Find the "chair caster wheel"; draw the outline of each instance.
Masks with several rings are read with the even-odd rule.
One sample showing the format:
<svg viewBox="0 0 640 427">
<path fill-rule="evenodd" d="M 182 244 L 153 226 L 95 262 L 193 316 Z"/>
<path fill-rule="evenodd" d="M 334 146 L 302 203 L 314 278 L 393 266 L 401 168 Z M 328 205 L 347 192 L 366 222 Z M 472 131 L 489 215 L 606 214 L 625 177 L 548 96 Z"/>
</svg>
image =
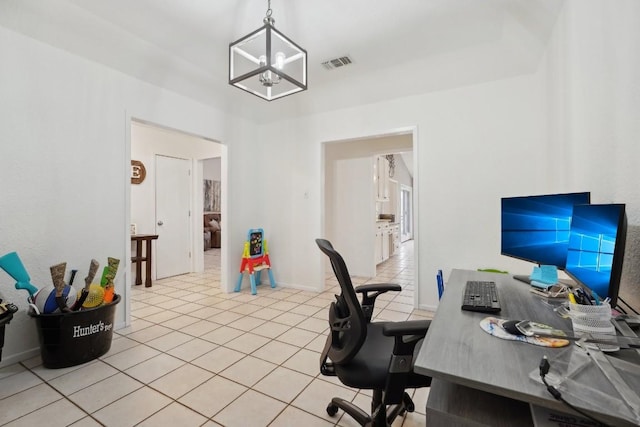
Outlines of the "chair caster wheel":
<svg viewBox="0 0 640 427">
<path fill-rule="evenodd" d="M 405 392 L 403 398 L 404 408 L 405 408 L 407 412 L 411 413 L 415 411 L 415 405 L 409 395 Z"/>
<path fill-rule="evenodd" d="M 326 410 L 327 414 L 332 417 L 336 415 L 338 411 L 338 406 L 332 403 L 331 403 L 327 406 Z"/>
</svg>

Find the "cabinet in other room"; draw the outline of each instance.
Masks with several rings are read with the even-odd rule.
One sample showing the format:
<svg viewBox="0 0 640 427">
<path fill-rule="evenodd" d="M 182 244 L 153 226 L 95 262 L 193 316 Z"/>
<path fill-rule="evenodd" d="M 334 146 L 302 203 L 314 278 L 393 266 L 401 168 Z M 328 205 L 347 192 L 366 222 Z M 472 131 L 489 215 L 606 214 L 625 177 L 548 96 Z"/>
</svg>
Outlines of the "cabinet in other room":
<svg viewBox="0 0 640 427">
<path fill-rule="evenodd" d="M 383 156 L 374 156 L 374 192 L 376 195 L 376 201 L 381 201 L 385 202 L 389 201 L 389 161 Z"/>
<path fill-rule="evenodd" d="M 391 250 L 393 245 L 392 242 L 392 228 L 390 226 L 388 221 L 378 221 L 376 228 L 375 251 L 375 258 L 376 264 L 378 264 L 385 261 L 392 255 Z"/>
</svg>

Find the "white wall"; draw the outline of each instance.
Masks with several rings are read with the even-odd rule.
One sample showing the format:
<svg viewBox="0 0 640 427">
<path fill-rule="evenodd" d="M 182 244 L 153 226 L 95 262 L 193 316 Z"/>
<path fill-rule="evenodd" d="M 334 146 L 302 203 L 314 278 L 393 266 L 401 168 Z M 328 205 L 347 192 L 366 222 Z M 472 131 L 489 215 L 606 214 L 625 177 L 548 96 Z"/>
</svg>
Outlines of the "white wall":
<svg viewBox="0 0 640 427">
<path fill-rule="evenodd" d="M 549 108 L 549 122 L 553 124 L 550 145 L 563 145 L 561 152 L 571 167 L 562 169 L 564 179 L 574 181 L 592 192 L 592 202 L 607 203 L 611 202 L 626 203 L 630 224 L 640 224 L 640 194 L 637 183 L 638 171 L 640 124 L 640 86 L 637 79 L 640 74 L 640 52 L 635 45 L 640 38 L 640 1 L 624 0 L 613 3 L 603 0 L 579 1 L 573 0 L 567 2 L 557 24 L 549 47 L 547 60 Z"/>
<path fill-rule="evenodd" d="M 548 120 L 551 125 L 549 143 L 563 160 L 563 167 L 554 172 L 553 179 L 560 181 L 575 182 L 575 187 L 591 190 L 593 203 L 625 203 L 629 225 L 621 289 L 621 293 L 640 308 L 640 202 L 638 162 L 640 158 L 640 85 L 637 80 L 640 73 L 640 52 L 635 45 L 640 36 L 640 2 L 629 0 L 611 2 L 604 0 L 579 1 L 571 0 L 566 2 L 550 41 L 545 65 L 548 76 Z"/>
<path fill-rule="evenodd" d="M 224 142 L 227 161 L 222 167 L 224 173 L 229 170 L 227 183 L 243 193 L 243 174 L 245 145 L 255 139 L 255 126 L 183 97 L 128 77 L 120 73 L 33 40 L 0 26 L 0 50 L 4 54 L 0 71 L 0 114 L 3 124 L 0 128 L 0 177 L 4 189 L 0 198 L 0 255 L 16 250 L 21 256 L 35 285 L 44 286 L 50 283 L 49 266 L 65 260 L 69 269 L 78 268 L 80 278 L 85 276 L 91 257 L 104 263 L 110 255 L 125 261 L 124 272 L 129 271 L 130 243 L 128 239 L 130 179 L 130 121 L 132 117 Z M 14 290 L 12 281 L 4 272 L 0 272 L 0 298 L 16 303 L 21 308 L 6 329 L 2 360 L 4 365 L 33 356 L 39 352 L 34 321 L 26 315 L 26 292 Z M 116 281 L 116 291 L 125 297 L 116 312 L 116 327 L 124 325 L 129 317 L 128 286 L 132 278 L 125 274 Z M 224 224 L 233 233 L 235 223 L 238 235 L 243 236 L 247 227 L 243 214 Z M 240 211 L 243 199 L 231 195 L 226 201 L 223 190 L 223 206 Z M 232 241 L 228 253 L 242 254 L 242 239 Z M 242 159 L 242 165 L 234 165 L 234 159 Z M 224 279 L 232 271 L 223 271 Z"/>
<path fill-rule="evenodd" d="M 419 248 L 416 264 L 420 270 L 419 304 L 427 309 L 436 307 L 437 295 L 434 277 L 438 267 L 448 272 L 451 268 L 508 267 L 515 262 L 499 256 L 499 198 L 505 195 L 542 192 L 558 189 L 539 181 L 548 169 L 556 167 L 552 156 L 540 144 L 546 139 L 546 125 L 543 110 L 543 79 L 538 74 L 449 91 L 412 97 L 307 117 L 295 123 L 283 122 L 264 126 L 259 134 L 271 136 L 264 144 L 270 147 L 263 160 L 280 172 L 277 177 L 265 176 L 266 197 L 278 198 L 278 203 L 266 207 L 265 218 L 282 217 L 280 206 L 287 206 L 288 220 L 268 225 L 274 234 L 287 238 L 288 245 L 272 255 L 274 265 L 287 261 L 285 277 L 303 286 L 316 287 L 323 282 L 321 253 L 314 246 L 314 239 L 325 234 L 316 213 L 323 211 L 321 169 L 310 159 L 318 156 L 323 142 L 349 139 L 371 135 L 387 134 L 401 128 L 417 127 L 417 146 L 419 218 L 416 237 Z M 293 266 L 303 264 L 303 257 L 307 272 L 301 275 Z M 302 196 L 306 190 L 310 196 L 307 200 Z M 291 154 L 287 157 L 277 155 L 284 152 Z M 287 191 L 273 191 L 284 186 Z"/>
<path fill-rule="evenodd" d="M 221 181 L 221 157 L 216 157 L 214 158 L 210 158 L 203 160 L 203 179 Z"/>
<path fill-rule="evenodd" d="M 398 154 L 395 154 L 395 173 L 392 179 L 396 180 L 399 184 L 403 184 L 412 188 L 413 182 L 412 176 L 410 174 L 406 164 L 405 164 L 402 156 Z"/>
</svg>

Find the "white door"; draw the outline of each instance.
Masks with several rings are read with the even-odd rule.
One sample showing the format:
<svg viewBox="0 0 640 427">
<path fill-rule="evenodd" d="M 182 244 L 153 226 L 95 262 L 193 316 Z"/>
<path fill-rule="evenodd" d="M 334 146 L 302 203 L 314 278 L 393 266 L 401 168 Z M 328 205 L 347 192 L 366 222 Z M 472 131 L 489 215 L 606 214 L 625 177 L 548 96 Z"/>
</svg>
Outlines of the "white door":
<svg viewBox="0 0 640 427">
<path fill-rule="evenodd" d="M 401 184 L 400 201 L 400 239 L 402 243 L 413 238 L 412 223 L 413 220 L 412 215 L 412 188 Z"/>
<path fill-rule="evenodd" d="M 159 237 L 156 241 L 156 252 L 155 256 L 156 278 L 160 279 L 187 273 L 191 271 L 190 234 L 190 211 L 191 189 L 190 160 L 156 155 L 156 233 Z"/>
</svg>

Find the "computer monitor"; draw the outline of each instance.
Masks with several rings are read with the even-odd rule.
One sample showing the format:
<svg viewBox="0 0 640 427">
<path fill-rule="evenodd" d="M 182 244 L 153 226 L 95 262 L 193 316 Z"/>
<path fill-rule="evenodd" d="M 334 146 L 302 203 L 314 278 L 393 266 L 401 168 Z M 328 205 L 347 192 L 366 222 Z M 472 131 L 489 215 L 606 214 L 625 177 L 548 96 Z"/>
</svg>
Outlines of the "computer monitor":
<svg viewBox="0 0 640 427">
<path fill-rule="evenodd" d="M 597 205 L 579 205 L 574 207 L 571 225 L 569 244 L 565 271 L 576 281 L 594 291 L 602 298 L 611 297 L 611 306 L 616 307 L 622 269 L 627 231 L 627 224 L 624 204 L 599 204 Z"/>
<path fill-rule="evenodd" d="M 577 193 L 555 194 L 501 198 L 501 254 L 542 265 L 553 265 L 560 269 L 565 269 L 572 213 L 574 205 L 590 204 L 590 192 L 585 192 Z"/>
</svg>

